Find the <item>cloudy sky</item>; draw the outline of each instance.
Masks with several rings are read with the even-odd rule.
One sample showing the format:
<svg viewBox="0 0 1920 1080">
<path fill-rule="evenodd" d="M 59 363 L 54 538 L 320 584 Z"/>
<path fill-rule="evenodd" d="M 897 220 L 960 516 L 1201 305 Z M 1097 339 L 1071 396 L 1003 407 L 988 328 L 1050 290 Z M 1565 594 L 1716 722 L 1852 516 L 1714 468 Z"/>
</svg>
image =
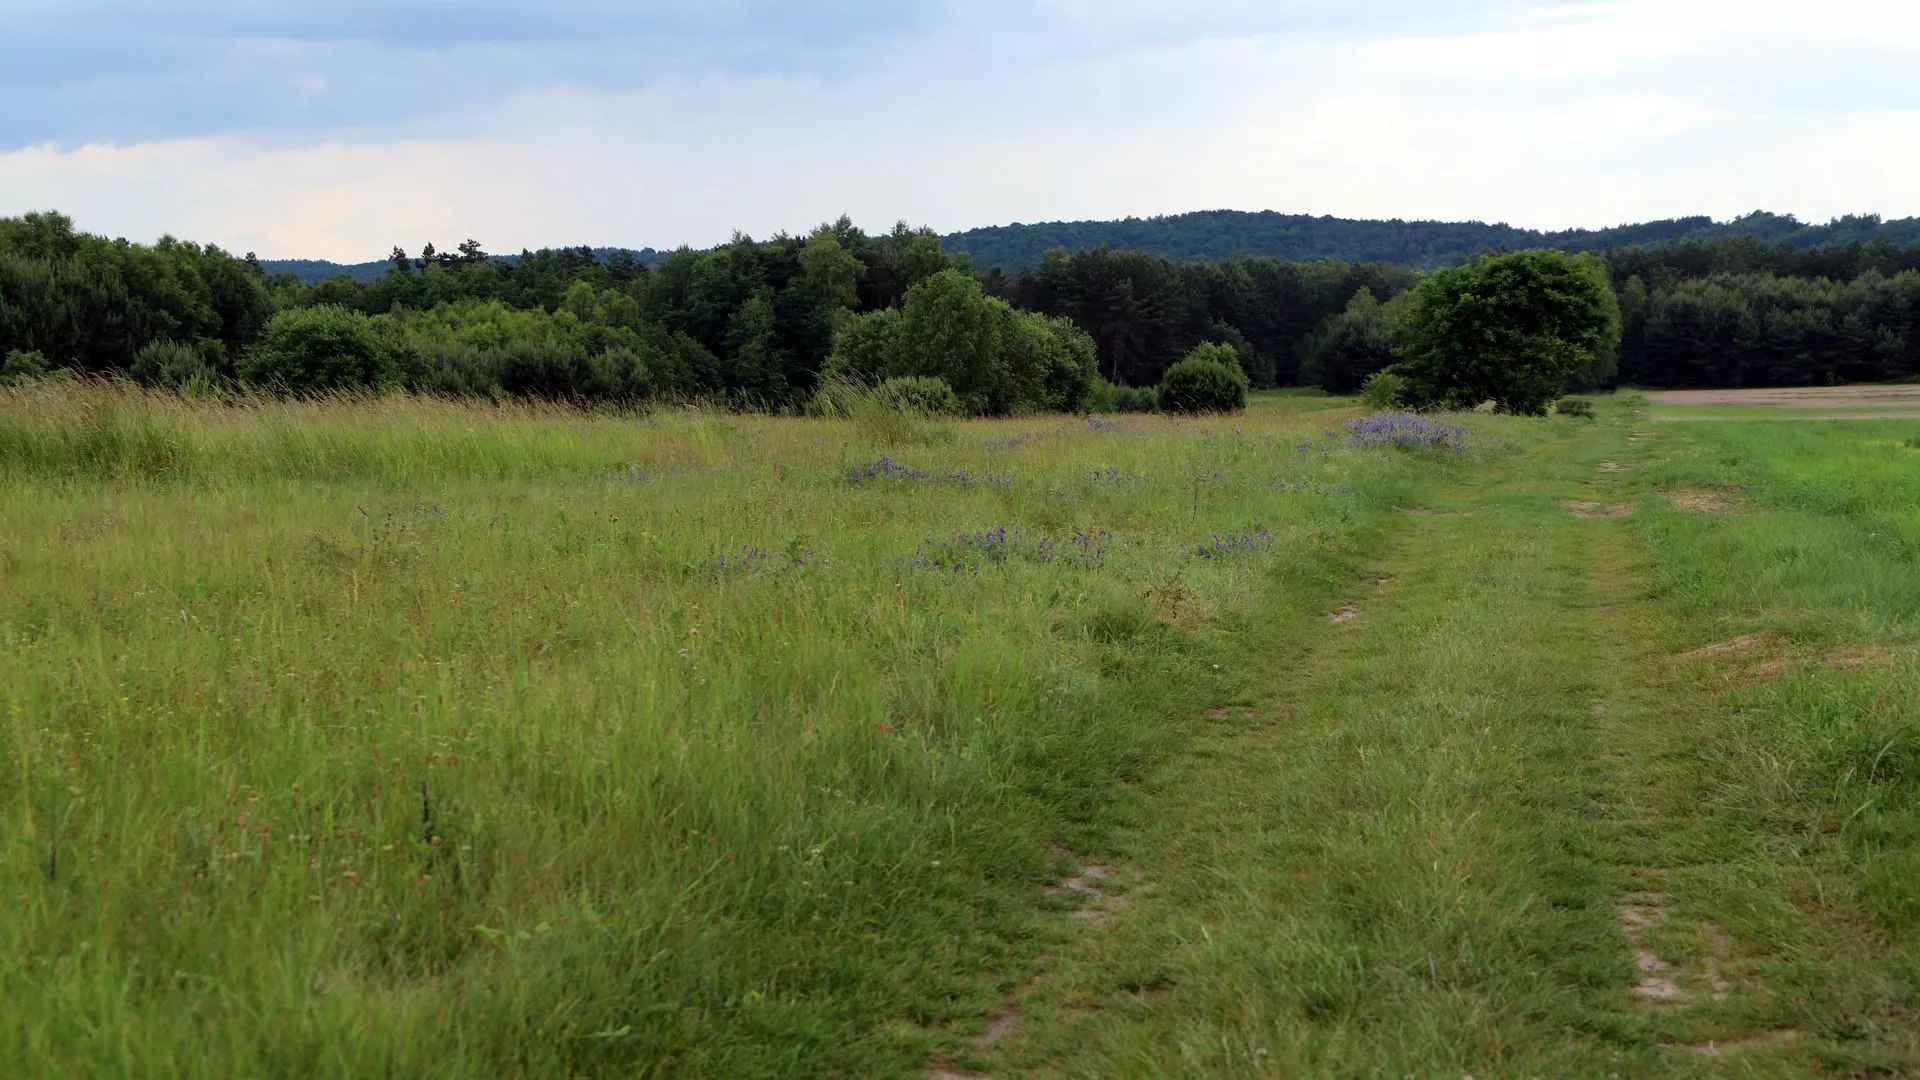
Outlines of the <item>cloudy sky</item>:
<svg viewBox="0 0 1920 1080">
<path fill-rule="evenodd" d="M 1920 215 L 1920 3 L 1896 0 L 739 0 L 0 0 L 0 215 L 60 208 L 89 230 L 147 240 L 168 232 L 270 257 L 379 258 L 392 246 L 479 238 L 491 250 L 574 243 L 663 247 L 804 228 L 847 212 L 874 230 L 901 218 L 945 231 L 1006 222 L 1144 215 L 1221 207 L 1366 217 L 1477 219 L 1559 229 L 1706 212 L 1722 219 L 1760 207 L 1820 220 L 1846 212 Z"/>
</svg>

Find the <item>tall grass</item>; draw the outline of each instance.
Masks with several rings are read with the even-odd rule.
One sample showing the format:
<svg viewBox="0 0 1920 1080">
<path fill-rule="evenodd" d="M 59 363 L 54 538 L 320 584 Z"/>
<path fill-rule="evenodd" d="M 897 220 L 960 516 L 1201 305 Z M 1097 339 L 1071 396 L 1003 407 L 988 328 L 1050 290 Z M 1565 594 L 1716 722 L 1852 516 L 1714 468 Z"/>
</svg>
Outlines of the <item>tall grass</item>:
<svg viewBox="0 0 1920 1080">
<path fill-rule="evenodd" d="M 858 422 L 681 412 L 642 415 L 390 398 L 208 402 L 101 383 L 0 390 L 0 1003 L 0 1071 L 10 1075 L 891 1075 L 917 1068 L 942 1021 L 981 1012 L 997 990 L 992 971 L 1027 961 L 1052 841 L 1097 842 L 1119 786 L 1183 737 L 1181 721 L 1231 688 L 1226 671 L 1322 605 L 1397 516 L 1385 511 L 1453 466 L 1322 439 L 1327 420 L 1276 398 L 1217 423 L 1063 418 L 941 423 L 943 441 L 900 440 Z M 1208 539 L 1265 529 L 1263 543 L 1209 556 Z"/>
</svg>

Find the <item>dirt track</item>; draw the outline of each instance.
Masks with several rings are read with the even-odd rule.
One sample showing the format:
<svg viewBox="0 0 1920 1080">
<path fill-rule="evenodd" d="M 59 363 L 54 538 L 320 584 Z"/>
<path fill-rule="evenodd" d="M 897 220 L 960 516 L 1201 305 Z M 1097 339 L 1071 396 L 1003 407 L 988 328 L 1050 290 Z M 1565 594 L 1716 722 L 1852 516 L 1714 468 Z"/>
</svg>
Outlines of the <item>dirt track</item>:
<svg viewBox="0 0 1920 1080">
<path fill-rule="evenodd" d="M 1911 409 L 1920 410 L 1920 385 L 1901 385 L 1721 390 L 1649 391 L 1646 396 L 1656 405 L 1697 407 L 1730 406 L 1814 409 L 1853 409 L 1862 410 Z"/>
</svg>

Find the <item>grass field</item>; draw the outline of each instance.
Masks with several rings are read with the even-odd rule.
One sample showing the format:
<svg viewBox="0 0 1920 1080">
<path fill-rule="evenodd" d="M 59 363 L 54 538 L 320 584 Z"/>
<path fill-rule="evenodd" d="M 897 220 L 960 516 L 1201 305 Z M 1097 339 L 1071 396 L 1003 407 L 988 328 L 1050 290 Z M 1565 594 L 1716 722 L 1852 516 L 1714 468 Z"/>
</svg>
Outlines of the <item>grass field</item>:
<svg viewBox="0 0 1920 1080">
<path fill-rule="evenodd" d="M 0 780 L 0 1074 L 28 1076 L 1423 1076 L 1914 1075 L 1920 1058 L 1920 670 L 1915 664 L 1920 422 L 1650 424 L 1636 398 L 1605 401 L 1599 422 L 1468 417 L 1463 450 L 1397 448 L 1347 434 L 1351 402 L 1267 396 L 1237 417 L 915 422 L 480 407 L 404 399 L 208 405 L 104 385 L 0 389 L 0 684 L 7 738 Z"/>
</svg>

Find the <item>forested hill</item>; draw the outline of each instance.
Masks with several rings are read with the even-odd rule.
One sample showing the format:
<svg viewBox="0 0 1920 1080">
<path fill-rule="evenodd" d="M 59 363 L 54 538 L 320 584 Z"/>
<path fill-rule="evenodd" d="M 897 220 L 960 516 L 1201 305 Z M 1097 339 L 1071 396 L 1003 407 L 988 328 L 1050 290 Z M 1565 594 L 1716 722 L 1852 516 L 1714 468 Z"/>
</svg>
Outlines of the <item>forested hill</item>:
<svg viewBox="0 0 1920 1080">
<path fill-rule="evenodd" d="M 1574 251 L 1606 251 L 1631 245 L 1648 246 L 1688 239 L 1710 240 L 1742 235 L 1804 247 L 1883 240 L 1902 246 L 1920 241 L 1920 217 L 1885 222 L 1877 215 L 1847 216 L 1822 225 L 1808 225 L 1791 216 L 1759 212 L 1722 224 L 1702 215 L 1600 229 L 1547 232 L 1476 222 L 1361 220 L 1261 212 L 1217 210 L 1171 216 L 1110 221 L 1062 222 L 980 228 L 942 238 L 948 251 L 970 253 L 976 266 L 1008 270 L 1037 266 L 1044 252 L 1054 247 L 1075 251 L 1105 247 L 1182 260 L 1217 261 L 1238 255 L 1267 256 L 1289 261 L 1385 262 L 1415 268 L 1442 267 L 1478 253 L 1505 249 L 1558 248 Z"/>
<path fill-rule="evenodd" d="M 1920 217 L 1885 221 L 1877 215 L 1852 215 L 1814 226 L 1790 216 L 1759 212 L 1727 222 L 1694 216 L 1598 229 L 1548 232 L 1477 222 L 1366 220 L 1259 212 L 1219 210 L 1153 218 L 1012 225 L 974 229 L 941 238 L 948 253 L 969 253 L 978 268 L 1010 271 L 1034 267 L 1047 249 L 1088 250 L 1103 247 L 1187 261 L 1220 261 L 1240 254 L 1303 262 L 1336 259 L 1352 263 L 1382 262 L 1423 269 L 1445 266 L 1481 252 L 1540 247 L 1602 252 L 1633 245 L 1650 246 L 1676 241 L 1748 236 L 1805 247 L 1884 240 L 1903 247 L 1920 241 Z M 263 260 L 269 274 L 291 273 L 308 285 L 342 274 L 364 284 L 380 279 L 392 264 L 385 260 L 347 265 L 315 260 Z M 616 251 L 625 251 L 650 267 L 657 267 L 667 255 L 654 249 L 593 248 L 602 263 Z M 518 256 L 493 256 L 510 265 Z"/>
</svg>

